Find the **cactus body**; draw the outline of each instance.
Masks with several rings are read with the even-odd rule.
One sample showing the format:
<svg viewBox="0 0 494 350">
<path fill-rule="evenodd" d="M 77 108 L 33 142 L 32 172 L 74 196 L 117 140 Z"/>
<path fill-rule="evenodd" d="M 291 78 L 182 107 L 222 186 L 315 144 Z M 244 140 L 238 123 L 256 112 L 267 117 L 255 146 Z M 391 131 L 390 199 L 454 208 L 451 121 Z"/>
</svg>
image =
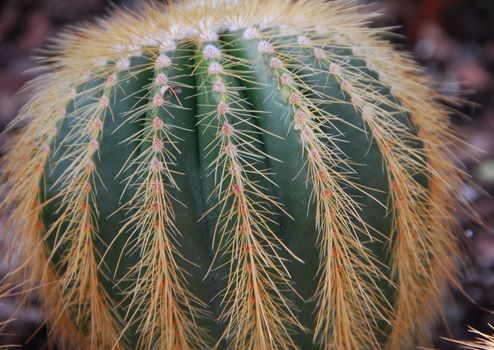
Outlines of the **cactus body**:
<svg viewBox="0 0 494 350">
<path fill-rule="evenodd" d="M 35 97 L 26 105 L 14 125 L 24 125 L 5 160 L 6 208 L 12 209 L 11 222 L 25 262 L 26 289 L 39 288 L 53 337 L 68 347 L 99 349 L 400 349 L 427 341 L 427 330 L 435 318 L 447 285 L 456 279 L 457 246 L 452 216 L 461 174 L 454 165 L 451 144 L 455 141 L 438 98 L 414 63 L 381 40 L 382 31 L 368 29 L 360 7 L 345 2 L 271 1 L 194 1 L 176 5 L 147 7 L 137 15 L 121 11 L 98 25 L 76 30 L 59 40 L 59 56 L 47 60 L 48 71 L 31 84 Z"/>
</svg>

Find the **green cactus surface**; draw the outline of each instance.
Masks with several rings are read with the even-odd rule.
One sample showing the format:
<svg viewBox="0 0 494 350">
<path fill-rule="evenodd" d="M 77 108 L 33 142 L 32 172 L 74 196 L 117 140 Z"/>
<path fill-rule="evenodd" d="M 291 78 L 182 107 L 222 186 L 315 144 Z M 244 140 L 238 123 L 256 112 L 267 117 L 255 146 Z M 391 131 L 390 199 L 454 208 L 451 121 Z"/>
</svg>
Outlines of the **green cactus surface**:
<svg viewBox="0 0 494 350">
<path fill-rule="evenodd" d="M 24 259 L 19 271 L 24 291 L 40 295 L 53 345 L 77 349 L 337 349 L 341 350 L 408 349 L 427 344 L 449 285 L 456 283 L 459 251 L 453 212 L 458 204 L 462 172 L 457 168 L 454 147 L 458 144 L 439 94 L 410 57 L 395 51 L 385 39 L 386 31 L 365 26 L 373 15 L 353 1 L 294 0 L 194 0 L 176 4 L 143 6 L 136 12 L 118 10 L 106 20 L 66 32 L 57 39 L 50 55 L 43 62 L 43 73 L 27 87 L 34 93 L 10 128 L 15 136 L 3 161 L 4 214 L 8 216 L 12 234 L 10 253 Z"/>
</svg>

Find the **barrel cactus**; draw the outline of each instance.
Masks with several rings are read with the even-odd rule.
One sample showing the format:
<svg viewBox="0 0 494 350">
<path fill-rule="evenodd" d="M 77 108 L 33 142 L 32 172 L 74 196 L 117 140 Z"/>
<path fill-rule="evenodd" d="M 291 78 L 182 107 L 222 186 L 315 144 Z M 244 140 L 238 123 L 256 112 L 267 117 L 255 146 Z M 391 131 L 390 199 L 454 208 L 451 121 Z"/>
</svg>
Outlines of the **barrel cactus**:
<svg viewBox="0 0 494 350">
<path fill-rule="evenodd" d="M 384 38 L 385 30 L 366 27 L 372 16 L 352 1 L 294 0 L 194 0 L 168 5 L 145 5 L 136 12 L 120 10 L 98 24 L 72 29 L 59 37 L 44 62 L 44 72 L 27 87 L 34 93 L 10 128 L 15 137 L 3 162 L 4 214 L 8 215 L 12 234 L 10 253 L 24 260 L 19 271 L 25 292 L 35 291 L 40 296 L 53 342 L 66 348 L 90 349 L 408 349 L 427 342 L 449 284 L 456 283 L 458 246 L 452 213 L 460 199 L 458 193 L 462 175 L 456 164 L 453 148 L 457 140 L 450 127 L 447 112 L 427 78 L 409 57 L 394 50 Z"/>
</svg>

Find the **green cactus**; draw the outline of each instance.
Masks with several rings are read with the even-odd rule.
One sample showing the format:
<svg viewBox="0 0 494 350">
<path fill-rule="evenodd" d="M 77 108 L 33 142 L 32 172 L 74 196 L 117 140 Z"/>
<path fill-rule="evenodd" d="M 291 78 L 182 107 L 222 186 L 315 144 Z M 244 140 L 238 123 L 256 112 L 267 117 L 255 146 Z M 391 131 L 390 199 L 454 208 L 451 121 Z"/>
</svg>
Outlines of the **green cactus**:
<svg viewBox="0 0 494 350">
<path fill-rule="evenodd" d="M 22 256 L 23 288 L 40 293 L 53 342 L 66 346 L 83 349 L 409 349 L 415 344 L 425 344 L 449 283 L 456 283 L 458 248 L 453 211 L 457 205 L 462 174 L 455 165 L 454 136 L 438 94 L 412 60 L 396 51 L 382 38 L 385 30 L 368 28 L 365 24 L 371 17 L 352 1 L 263 1 L 197 0 L 177 4 L 145 6 L 137 14 L 122 10 L 98 24 L 66 32 L 57 43 L 56 54 L 45 60 L 46 72 L 29 85 L 35 95 L 23 109 L 11 128 L 21 126 L 3 163 L 6 198 L 3 211 L 9 215 L 13 234 L 11 253 Z"/>
</svg>

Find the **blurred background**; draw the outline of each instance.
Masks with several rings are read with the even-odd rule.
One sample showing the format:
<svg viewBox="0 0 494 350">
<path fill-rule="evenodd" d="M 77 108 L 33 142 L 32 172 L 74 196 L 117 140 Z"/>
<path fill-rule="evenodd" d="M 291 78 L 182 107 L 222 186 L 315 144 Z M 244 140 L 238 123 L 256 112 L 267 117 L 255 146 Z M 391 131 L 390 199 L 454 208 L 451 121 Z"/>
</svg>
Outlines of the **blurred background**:
<svg viewBox="0 0 494 350">
<path fill-rule="evenodd" d="M 460 349 L 456 345 L 441 338 L 470 339 L 474 337 L 466 331 L 469 325 L 489 334 L 488 323 L 494 324 L 494 281 L 494 200 L 491 196 L 494 192 L 494 0 L 375 0 L 368 1 L 372 10 L 379 11 L 383 15 L 372 25 L 393 27 L 398 36 L 392 38 L 399 48 L 412 52 L 416 59 L 425 66 L 428 72 L 441 90 L 454 97 L 463 96 L 467 102 L 452 117 L 453 121 L 459 128 L 470 146 L 462 157 L 475 185 L 465 185 L 462 190 L 487 225 L 480 227 L 469 221 L 464 213 L 458 213 L 463 229 L 471 247 L 462 282 L 463 288 L 469 298 L 459 291 L 453 291 L 453 297 L 446 307 L 446 321 L 435 330 L 435 349 Z M 77 0 L 70 1 L 49 0 L 0 0 L 0 131 L 12 120 L 18 110 L 29 98 L 28 94 L 15 92 L 34 75 L 25 71 L 37 66 L 33 56 L 47 44 L 47 40 L 60 32 L 61 27 L 85 21 L 92 21 L 99 16 L 106 14 L 113 4 L 130 7 L 135 6 L 140 0 Z M 24 311 L 4 336 L 0 336 L 0 346 L 10 344 L 25 344 L 24 349 L 46 349 L 44 328 L 39 328 L 42 317 L 38 309 Z M 14 300 L 2 300 L 0 304 L 0 323 L 8 318 L 14 307 Z M 6 272 L 6 266 L 0 265 L 0 279 Z M 0 225 L 0 247 L 5 234 Z M 5 134 L 0 136 L 0 146 L 5 142 Z M 474 160 L 466 155 L 474 155 Z"/>
</svg>

